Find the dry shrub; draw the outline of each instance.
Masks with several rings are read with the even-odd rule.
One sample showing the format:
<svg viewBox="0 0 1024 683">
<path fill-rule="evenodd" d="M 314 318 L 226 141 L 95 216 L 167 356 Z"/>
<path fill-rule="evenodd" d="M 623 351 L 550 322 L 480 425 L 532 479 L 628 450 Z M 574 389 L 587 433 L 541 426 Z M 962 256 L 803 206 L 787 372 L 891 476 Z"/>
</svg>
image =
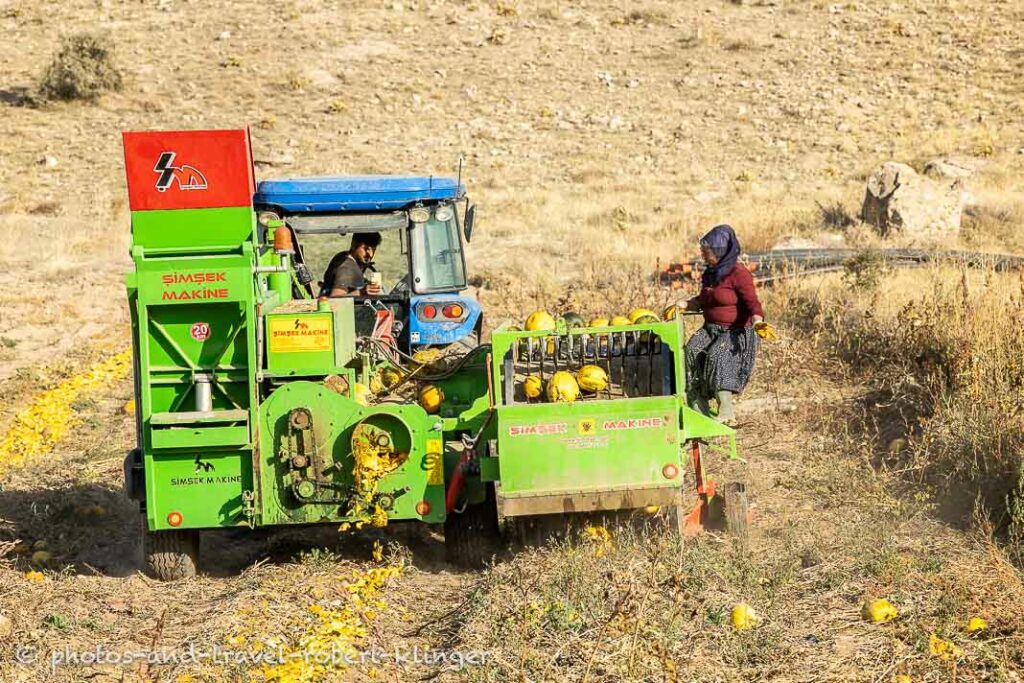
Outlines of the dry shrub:
<svg viewBox="0 0 1024 683">
<path fill-rule="evenodd" d="M 898 449 L 904 460 L 899 466 L 972 499 L 975 492 L 1004 528 L 1024 529 L 1024 509 L 1013 493 L 1021 474 L 1020 453 L 1024 447 L 1024 328 L 1018 322 L 1024 318 L 1024 278 L 946 266 L 928 270 L 886 275 L 879 287 L 838 287 L 796 288 L 781 298 L 787 322 L 815 336 L 873 391 L 875 410 L 893 406 L 910 421 L 904 426 L 907 442 Z"/>
<path fill-rule="evenodd" d="M 857 224 L 858 220 L 854 216 L 841 201 L 835 201 L 824 204 L 820 202 L 817 203 L 820 213 L 822 225 L 827 229 L 840 230 L 844 230 Z"/>
<path fill-rule="evenodd" d="M 656 518 L 648 531 L 632 527 L 610 527 L 611 541 L 600 544 L 583 533 L 576 539 L 554 543 L 542 549 L 525 552 L 487 572 L 466 601 L 440 626 L 450 634 L 448 646 L 458 650 L 481 650 L 490 652 L 497 676 L 488 680 L 557 680 L 627 681 L 698 680 L 701 671 L 755 668 L 768 677 L 782 674 L 794 654 L 779 623 L 770 622 L 755 630 L 737 634 L 729 624 L 729 611 L 738 600 L 748 601 L 763 613 L 792 580 L 799 561 L 795 551 L 756 555 L 706 536 L 687 544 L 659 526 Z M 702 652 L 698 662 L 694 659 L 695 648 Z"/>
<path fill-rule="evenodd" d="M 843 280 L 853 288 L 859 290 L 875 290 L 880 284 L 888 269 L 882 258 L 876 252 L 864 251 L 846 260 L 844 267 Z"/>
<path fill-rule="evenodd" d="M 106 91 L 119 91 L 123 85 L 122 75 L 114 63 L 111 43 L 106 37 L 91 33 L 77 33 L 63 38 L 59 49 L 44 74 L 39 86 L 40 94 L 45 98 L 69 101 L 76 100 L 93 101 Z"/>
<path fill-rule="evenodd" d="M 964 209 L 962 220 L 962 233 L 964 241 L 968 246 L 983 248 L 987 248 L 991 245 L 999 245 L 1003 248 L 1021 249 L 1024 245 L 1022 234 L 1024 230 L 1024 198 L 997 203 L 987 203 L 970 206 Z"/>
<path fill-rule="evenodd" d="M 644 25 L 663 25 L 669 23 L 671 19 L 669 13 L 662 9 L 650 8 L 638 9 L 629 12 L 625 18 L 628 23 Z"/>
<path fill-rule="evenodd" d="M 724 50 L 733 52 L 748 51 L 759 49 L 757 43 L 748 38 L 739 38 L 727 41 L 723 46 Z"/>
<path fill-rule="evenodd" d="M 916 647 L 932 633 L 959 633 L 970 615 L 989 614 L 994 631 L 1012 633 L 1022 622 L 1014 604 L 1024 595 L 1020 579 L 999 552 L 986 553 L 987 543 L 965 548 L 950 543 L 956 536 L 937 523 L 923 521 L 916 507 L 885 495 L 889 484 L 848 457 L 821 454 L 794 462 L 793 506 L 809 493 L 819 505 L 796 525 L 791 518 L 781 527 L 766 519 L 755 523 L 748 547 L 711 534 L 683 540 L 654 520 L 649 526 L 610 527 L 610 542 L 598 542 L 585 531 L 539 549 L 522 551 L 484 573 L 461 602 L 445 612 L 436 625 L 443 649 L 489 652 L 491 669 L 485 673 L 467 671 L 453 681 L 681 681 L 784 680 L 883 681 L 897 659 L 920 680 L 945 680 L 945 664 Z M 1008 643 L 1006 650 L 960 640 L 970 658 L 959 665 L 959 681 L 985 680 L 985 675 L 1005 671 L 1020 657 L 1020 643 Z M 858 621 L 864 597 L 886 595 L 901 609 L 901 618 L 884 631 Z M 737 631 L 730 625 L 730 610 L 739 601 L 751 605 L 764 620 L 751 631 Z M 838 656 L 831 642 L 844 642 L 845 656 Z M 805 678 L 790 679 L 793 671 L 812 672 Z M 722 678 L 721 672 L 736 672 L 736 677 Z"/>
</svg>

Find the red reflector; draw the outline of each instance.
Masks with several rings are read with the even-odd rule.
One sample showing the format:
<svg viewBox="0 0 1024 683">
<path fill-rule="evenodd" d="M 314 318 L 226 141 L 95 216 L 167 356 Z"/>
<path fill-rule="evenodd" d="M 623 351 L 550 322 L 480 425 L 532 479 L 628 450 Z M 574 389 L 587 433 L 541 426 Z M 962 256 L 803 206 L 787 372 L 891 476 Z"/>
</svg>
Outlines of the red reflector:
<svg viewBox="0 0 1024 683">
<path fill-rule="evenodd" d="M 168 514 L 167 519 L 168 524 L 173 527 L 177 527 L 181 525 L 183 521 L 183 515 L 179 512 L 172 512 Z"/>
<path fill-rule="evenodd" d="M 451 318 L 457 318 L 461 317 L 463 313 L 463 308 L 459 305 L 454 304 L 446 306 L 443 310 L 444 317 Z"/>
<path fill-rule="evenodd" d="M 422 500 L 416 504 L 415 510 L 418 516 L 425 516 L 429 515 L 431 511 L 431 506 L 426 500 Z"/>
<path fill-rule="evenodd" d="M 673 479 L 677 477 L 679 472 L 678 467 L 674 464 L 670 464 L 665 465 L 662 470 L 663 476 L 667 479 Z"/>
<path fill-rule="evenodd" d="M 432 319 L 437 316 L 437 311 L 435 307 L 431 305 L 426 305 L 421 309 L 423 317 Z"/>
</svg>

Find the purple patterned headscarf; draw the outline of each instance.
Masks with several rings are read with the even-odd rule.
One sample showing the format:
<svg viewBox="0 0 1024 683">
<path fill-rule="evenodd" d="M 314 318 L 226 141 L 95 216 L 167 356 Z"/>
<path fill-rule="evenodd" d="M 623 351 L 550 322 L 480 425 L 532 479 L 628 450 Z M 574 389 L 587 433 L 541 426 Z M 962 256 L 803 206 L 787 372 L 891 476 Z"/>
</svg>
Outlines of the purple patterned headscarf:
<svg viewBox="0 0 1024 683">
<path fill-rule="evenodd" d="M 713 287 L 734 268 L 741 253 L 741 248 L 736 235 L 732 227 L 726 224 L 716 226 L 700 239 L 700 245 L 709 249 L 719 258 L 718 262 L 713 266 L 707 265 L 702 274 L 702 285 L 706 287 Z"/>
</svg>

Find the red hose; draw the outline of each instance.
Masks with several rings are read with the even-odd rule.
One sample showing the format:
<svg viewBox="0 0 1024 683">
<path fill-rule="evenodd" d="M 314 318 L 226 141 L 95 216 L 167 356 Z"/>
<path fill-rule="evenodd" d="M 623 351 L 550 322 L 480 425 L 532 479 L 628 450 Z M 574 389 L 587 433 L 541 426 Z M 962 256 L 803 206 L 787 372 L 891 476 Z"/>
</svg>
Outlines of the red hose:
<svg viewBox="0 0 1024 683">
<path fill-rule="evenodd" d="M 467 448 L 463 453 L 455 467 L 451 480 L 446 491 L 445 500 L 446 512 L 450 513 L 454 510 L 457 498 L 463 486 L 464 479 L 463 468 L 470 458 L 473 450 Z"/>
</svg>

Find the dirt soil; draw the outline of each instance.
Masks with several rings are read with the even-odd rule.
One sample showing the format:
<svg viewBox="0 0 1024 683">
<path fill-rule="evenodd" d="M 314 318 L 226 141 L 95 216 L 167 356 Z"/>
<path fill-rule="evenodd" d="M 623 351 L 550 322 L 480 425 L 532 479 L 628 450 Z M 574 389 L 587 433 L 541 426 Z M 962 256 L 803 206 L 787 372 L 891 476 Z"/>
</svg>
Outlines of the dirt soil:
<svg viewBox="0 0 1024 683">
<path fill-rule="evenodd" d="M 699 231 L 730 221 L 751 249 L 794 237 L 824 244 L 876 244 L 860 225 L 841 232 L 823 222 L 819 205 L 856 214 L 867 172 L 888 158 L 919 165 L 938 155 L 961 154 L 984 163 L 974 193 L 992 204 L 999 229 L 965 245 L 1020 250 L 1024 212 L 1013 208 L 1024 190 L 1023 4 L 1012 1 L 816 2 L 316 2 L 297 0 L 269 3 L 175 0 L 129 3 L 78 0 L 64 3 L 3 2 L 0 17 L 7 47 L 0 61 L 0 435 L 32 400 L 129 343 L 122 275 L 130 266 L 120 136 L 122 129 L 251 127 L 258 177 L 372 172 L 453 174 L 460 154 L 466 159 L 463 178 L 482 210 L 468 258 L 490 316 L 518 318 L 540 305 L 598 311 L 612 301 L 655 302 L 647 278 L 655 261 L 687 255 Z M 73 401 L 74 430 L 30 463 L 0 475 L 0 681 L 244 681 L 274 678 L 252 661 L 49 665 L 68 652 L 220 647 L 245 653 L 324 638 L 311 606 L 342 612 L 351 602 L 353 575 L 404 563 L 373 598 L 382 602 L 371 619 L 362 607 L 363 647 L 485 651 L 489 662 L 457 671 L 435 663 L 367 662 L 318 674 L 313 680 L 377 680 L 1020 681 L 1024 647 L 1020 633 L 1021 579 L 981 527 L 967 527 L 924 489 L 885 473 L 848 439 L 871 388 L 853 385 L 820 359 L 812 340 L 792 340 L 784 341 L 764 354 L 755 386 L 745 398 L 740 444 L 756 521 L 748 547 L 717 534 L 682 543 L 662 531 L 638 541 L 614 533 L 607 555 L 594 559 L 587 543 L 523 552 L 482 573 L 446 566 L 439 534 L 421 529 L 341 537 L 334 528 L 267 535 L 211 534 L 203 540 L 204 574 L 196 580 L 164 585 L 142 576 L 136 509 L 121 493 L 121 460 L 135 441 L 128 380 L 95 388 Z M 609 567 L 639 572 L 644 547 L 654 548 L 650 568 L 702 577 L 700 583 L 647 589 L 665 622 L 644 637 L 635 622 L 622 638 L 569 619 L 552 621 L 538 590 L 556 602 L 587 584 L 600 587 L 588 610 L 614 599 L 617 582 L 600 573 Z M 28 103 L 63 31 L 82 29 L 110 36 L 125 87 L 92 103 Z M 732 632 L 727 610 L 747 600 L 763 615 L 762 627 L 745 635 Z M 891 624 L 869 625 L 859 615 L 864 599 L 892 599 L 901 616 Z M 538 567 L 577 567 L 581 575 L 556 586 L 532 581 Z M 962 627 L 972 615 L 988 619 L 988 631 L 968 637 Z M 558 653 L 561 642 L 597 656 L 567 661 Z M 953 642 L 961 654 L 943 658 L 930 636 Z M 374 540 L 383 543 L 382 560 L 372 560 Z"/>
<path fill-rule="evenodd" d="M 887 681 L 904 671 L 918 680 L 944 680 L 956 670 L 959 680 L 1016 680 L 1024 649 L 1018 604 L 1024 597 L 1024 582 L 981 531 L 967 531 L 943 518 L 927 491 L 876 471 L 872 463 L 838 449 L 836 435 L 847 427 L 867 389 L 843 385 L 826 366 L 808 362 L 803 344 L 785 339 L 766 351 L 756 385 L 740 406 L 740 447 L 748 466 L 712 459 L 709 467 L 720 481 L 744 481 L 754 511 L 749 543 L 737 547 L 735 537 L 716 532 L 680 542 L 660 523 L 636 537 L 613 528 L 608 555 L 591 559 L 588 540 L 501 555 L 493 571 L 462 571 L 445 563 L 442 536 L 426 529 L 396 527 L 348 537 L 332 527 L 266 534 L 216 532 L 203 536 L 203 576 L 186 582 L 163 584 L 142 576 L 137 509 L 120 492 L 122 454 L 134 443 L 133 417 L 123 409 L 132 392 L 127 380 L 101 390 L 79 405 L 80 427 L 49 456 L 11 474 L 0 496 L 0 535 L 20 541 L 0 567 L 0 609 L 11 621 L 0 676 L 9 681 L 265 681 L 259 665 L 205 661 L 157 664 L 61 664 L 50 670 L 52 659 L 83 651 L 181 653 L 215 647 L 248 656 L 278 642 L 296 643 L 310 627 L 310 605 L 344 605 L 351 574 L 402 563 L 405 568 L 385 586 L 360 651 L 385 653 L 308 679 L 283 677 L 269 680 L 545 680 L 585 678 L 542 643 L 554 626 L 531 624 L 531 611 L 558 597 L 597 612 L 603 599 L 586 604 L 574 593 L 598 585 L 613 593 L 645 573 L 645 562 L 683 577 L 654 583 L 648 609 L 662 599 L 674 612 L 671 630 L 651 630 L 640 643 L 665 642 L 664 649 L 642 654 L 630 676 L 621 649 L 630 639 L 571 628 L 562 635 L 602 654 L 590 680 L 672 680 L 664 661 L 672 661 L 682 680 Z M 457 670 L 452 663 L 416 661 L 414 646 L 425 652 L 485 653 L 487 663 Z M 860 618 L 864 599 L 889 598 L 901 612 L 895 623 L 875 625 Z M 727 612 L 739 601 L 751 602 L 763 621 L 749 637 L 731 629 Z M 929 654 L 928 637 L 935 633 L 953 640 L 967 655 L 948 662 Z M 973 639 L 962 631 L 970 616 L 985 616 L 990 630 Z M 558 578 L 557 569 L 586 560 L 576 579 Z M 381 562 L 371 558 L 375 541 L 383 545 Z M 15 647 L 34 662 L 12 662 Z M 43 570 L 40 582 L 25 577 L 32 570 Z M 50 554 L 44 562 L 32 562 L 39 550 Z M 407 654 L 405 662 L 388 658 L 396 651 Z"/>
</svg>

